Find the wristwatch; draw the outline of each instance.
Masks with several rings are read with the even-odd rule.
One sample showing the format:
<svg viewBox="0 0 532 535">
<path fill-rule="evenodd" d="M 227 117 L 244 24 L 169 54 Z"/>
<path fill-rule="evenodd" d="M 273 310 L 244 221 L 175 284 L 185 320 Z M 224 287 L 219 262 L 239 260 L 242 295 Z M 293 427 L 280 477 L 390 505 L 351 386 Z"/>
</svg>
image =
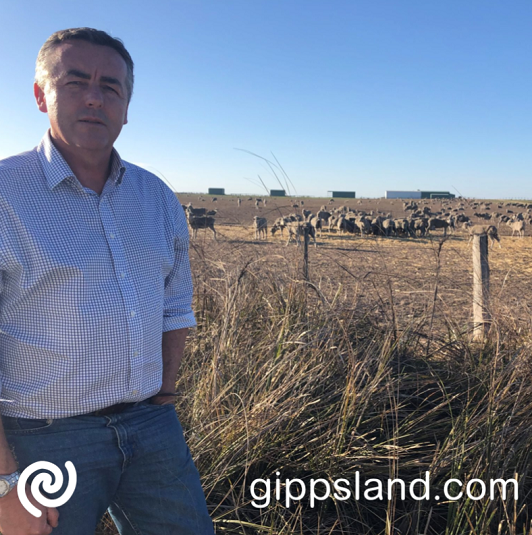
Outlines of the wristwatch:
<svg viewBox="0 0 532 535">
<path fill-rule="evenodd" d="M 19 470 L 7 475 L 0 475 L 0 498 L 6 496 L 16 485 L 19 479 L 20 475 Z"/>
</svg>

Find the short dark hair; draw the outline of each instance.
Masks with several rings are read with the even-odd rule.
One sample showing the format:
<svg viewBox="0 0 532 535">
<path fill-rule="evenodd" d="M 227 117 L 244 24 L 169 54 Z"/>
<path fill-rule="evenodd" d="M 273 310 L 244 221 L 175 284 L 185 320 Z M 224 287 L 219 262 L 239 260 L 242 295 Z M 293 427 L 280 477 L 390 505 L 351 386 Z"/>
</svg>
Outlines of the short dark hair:
<svg viewBox="0 0 532 535">
<path fill-rule="evenodd" d="M 128 101 L 130 101 L 133 93 L 134 75 L 134 63 L 129 53 L 120 39 L 112 37 L 103 31 L 85 27 L 57 31 L 48 38 L 39 51 L 36 63 L 35 81 L 43 90 L 45 85 L 49 78 L 49 73 L 47 63 L 49 52 L 63 42 L 73 40 L 81 40 L 98 45 L 107 46 L 117 51 L 124 60 L 127 66 L 126 89 L 128 97 Z"/>
</svg>

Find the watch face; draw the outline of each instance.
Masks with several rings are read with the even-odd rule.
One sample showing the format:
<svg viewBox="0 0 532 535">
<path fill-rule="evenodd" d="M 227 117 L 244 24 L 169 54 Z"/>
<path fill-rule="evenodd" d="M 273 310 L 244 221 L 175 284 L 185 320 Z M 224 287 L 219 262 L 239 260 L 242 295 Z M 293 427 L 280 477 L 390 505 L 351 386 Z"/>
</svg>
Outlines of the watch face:
<svg viewBox="0 0 532 535">
<path fill-rule="evenodd" d="M 9 491 L 10 487 L 9 483 L 4 479 L 0 479 L 0 497 L 3 496 Z"/>
</svg>

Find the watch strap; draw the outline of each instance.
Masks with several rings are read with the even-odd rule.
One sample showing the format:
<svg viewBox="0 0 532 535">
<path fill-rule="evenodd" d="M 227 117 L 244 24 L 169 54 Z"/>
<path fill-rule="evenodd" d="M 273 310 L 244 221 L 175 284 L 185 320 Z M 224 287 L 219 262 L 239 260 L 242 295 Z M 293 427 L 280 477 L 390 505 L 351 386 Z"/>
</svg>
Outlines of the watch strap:
<svg viewBox="0 0 532 535">
<path fill-rule="evenodd" d="M 20 472 L 18 470 L 10 474 L 4 475 L 0 475 L 0 480 L 4 480 L 9 485 L 9 489 L 4 493 L 0 495 L 0 497 L 3 497 L 7 495 L 16 485 L 18 481 L 20 476 Z"/>
</svg>

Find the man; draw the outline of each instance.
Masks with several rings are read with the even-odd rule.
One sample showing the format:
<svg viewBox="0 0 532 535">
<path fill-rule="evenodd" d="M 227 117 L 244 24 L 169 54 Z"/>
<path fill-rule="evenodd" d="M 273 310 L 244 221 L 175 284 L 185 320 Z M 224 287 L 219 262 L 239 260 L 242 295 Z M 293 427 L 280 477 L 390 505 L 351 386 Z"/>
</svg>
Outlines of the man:
<svg viewBox="0 0 532 535">
<path fill-rule="evenodd" d="M 174 194 L 157 177 L 140 168 L 121 160 L 113 145 L 126 121 L 133 88 L 133 63 L 122 42 L 90 27 L 55 32 L 45 43 L 38 55 L 34 93 L 39 110 L 49 115 L 50 129 L 35 150 L 0 161 L 0 388 L 2 423 L 0 430 L 0 530 L 3 535 L 49 534 L 92 535 L 101 516 L 108 509 L 122 535 L 213 534 L 198 474 L 187 447 L 174 409 L 175 383 L 188 329 L 196 324 L 191 306 L 191 277 L 188 256 L 188 233 L 184 214 Z M 57 508 L 40 505 L 28 486 L 24 489 L 32 504 L 44 513 L 37 519 L 22 506 L 16 490 L 17 473 L 38 460 L 57 464 L 64 476 L 62 490 L 43 496 L 58 499 L 69 483 L 65 463 L 71 460 L 77 472 L 77 486 L 69 501 Z"/>
</svg>

